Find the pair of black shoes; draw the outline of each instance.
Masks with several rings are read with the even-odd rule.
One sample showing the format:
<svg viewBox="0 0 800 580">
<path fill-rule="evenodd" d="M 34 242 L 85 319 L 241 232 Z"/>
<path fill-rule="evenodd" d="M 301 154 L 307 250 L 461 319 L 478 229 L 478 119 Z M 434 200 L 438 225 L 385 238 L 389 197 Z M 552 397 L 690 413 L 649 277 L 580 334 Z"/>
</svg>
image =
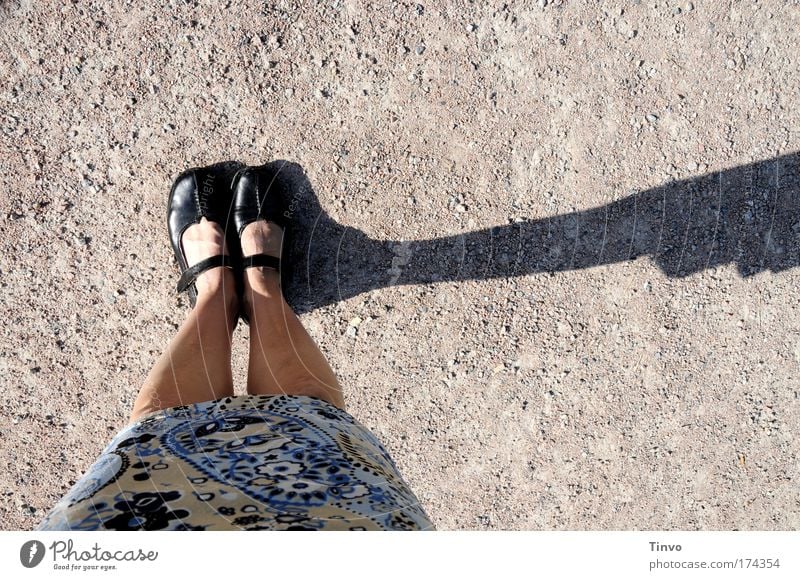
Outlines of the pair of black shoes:
<svg viewBox="0 0 800 580">
<path fill-rule="evenodd" d="M 179 266 L 182 272 L 177 288 L 178 292 L 187 291 L 193 308 L 196 302 L 197 294 L 195 283 L 198 276 L 211 268 L 224 267 L 232 269 L 236 275 L 237 289 L 241 304 L 244 270 L 253 267 L 265 267 L 274 269 L 281 273 L 282 285 L 285 286 L 289 226 L 286 191 L 277 170 L 268 165 L 257 167 L 249 167 L 233 162 L 229 162 L 187 170 L 179 175 L 172 187 L 169 199 L 167 217 L 170 240 Z M 224 232 L 229 254 L 212 256 L 189 267 L 183 251 L 181 240 L 186 229 L 200 222 L 203 217 L 219 225 Z M 247 225 L 258 220 L 264 220 L 278 224 L 284 231 L 281 258 L 260 254 L 244 257 L 241 251 L 241 235 Z M 241 317 L 247 322 L 247 317 L 240 311 Z"/>
</svg>

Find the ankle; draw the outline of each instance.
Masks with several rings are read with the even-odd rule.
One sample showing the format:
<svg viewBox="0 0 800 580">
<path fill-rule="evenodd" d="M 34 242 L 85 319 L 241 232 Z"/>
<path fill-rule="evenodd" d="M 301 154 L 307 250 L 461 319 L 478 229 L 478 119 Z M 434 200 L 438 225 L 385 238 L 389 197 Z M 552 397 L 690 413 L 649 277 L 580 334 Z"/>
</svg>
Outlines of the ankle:
<svg viewBox="0 0 800 580">
<path fill-rule="evenodd" d="M 236 283 L 233 271 L 229 268 L 220 267 L 209 270 L 200 275 L 196 281 L 197 295 L 197 302 L 209 303 L 212 302 L 218 305 L 221 300 L 225 309 L 235 311 L 238 306 L 238 298 L 236 288 Z"/>
<path fill-rule="evenodd" d="M 249 288 L 256 291 L 261 294 L 271 294 L 277 291 L 280 295 L 281 276 L 279 271 L 268 267 L 253 267 L 245 270 L 245 288 Z"/>
<path fill-rule="evenodd" d="M 243 307 L 246 313 L 251 317 L 254 304 L 266 301 L 283 300 L 279 271 L 269 268 L 248 268 L 245 272 L 244 280 Z"/>
</svg>

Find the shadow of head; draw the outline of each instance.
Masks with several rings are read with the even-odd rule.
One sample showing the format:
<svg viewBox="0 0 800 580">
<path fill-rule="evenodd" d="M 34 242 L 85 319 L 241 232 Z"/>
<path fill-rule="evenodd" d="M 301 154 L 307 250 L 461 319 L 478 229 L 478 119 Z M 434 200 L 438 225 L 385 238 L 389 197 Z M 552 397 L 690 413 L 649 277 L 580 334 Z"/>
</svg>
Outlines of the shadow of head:
<svg viewBox="0 0 800 580">
<path fill-rule="evenodd" d="M 600 207 L 426 240 L 377 240 L 331 219 L 321 205 L 301 166 L 284 160 L 271 162 L 291 209 L 293 274 L 287 283 L 289 301 L 298 312 L 305 312 L 370 291 L 400 284 L 426 284 L 451 281 L 488 279 L 589 268 L 648 257 L 669 277 L 685 277 L 706 269 L 735 264 L 740 275 L 747 277 L 763 271 L 779 272 L 798 265 L 800 241 L 800 154 L 796 153 L 639 191 Z"/>
</svg>

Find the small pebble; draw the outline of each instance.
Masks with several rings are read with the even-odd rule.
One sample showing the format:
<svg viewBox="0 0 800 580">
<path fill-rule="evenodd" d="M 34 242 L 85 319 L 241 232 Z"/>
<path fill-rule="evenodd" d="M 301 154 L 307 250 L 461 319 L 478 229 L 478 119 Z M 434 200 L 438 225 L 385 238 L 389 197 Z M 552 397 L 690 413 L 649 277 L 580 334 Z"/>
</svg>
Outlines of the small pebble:
<svg viewBox="0 0 800 580">
<path fill-rule="evenodd" d="M 540 8 L 545 8 L 548 4 L 548 0 L 538 0 L 538 4 Z"/>
<path fill-rule="evenodd" d="M 646 116 L 646 120 L 650 123 L 655 123 L 658 119 L 657 115 L 651 113 Z"/>
<path fill-rule="evenodd" d="M 418 44 L 415 49 L 416 54 L 418 55 L 422 55 L 426 49 L 426 46 L 423 44 Z"/>
<path fill-rule="evenodd" d="M 691 2 L 687 2 L 685 6 L 686 11 L 689 12 L 693 10 L 694 8 L 694 4 Z"/>
</svg>

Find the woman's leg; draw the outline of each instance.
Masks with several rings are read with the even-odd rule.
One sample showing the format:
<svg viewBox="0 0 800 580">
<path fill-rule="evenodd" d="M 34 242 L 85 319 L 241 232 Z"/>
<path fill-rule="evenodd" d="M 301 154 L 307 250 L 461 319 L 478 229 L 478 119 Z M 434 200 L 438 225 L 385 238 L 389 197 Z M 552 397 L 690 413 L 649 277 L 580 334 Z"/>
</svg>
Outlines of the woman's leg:
<svg viewBox="0 0 800 580">
<path fill-rule="evenodd" d="M 231 269 L 220 267 L 208 270 L 199 276 L 196 282 L 198 294 L 196 305 L 184 322 L 145 380 L 133 408 L 131 422 L 150 412 L 166 408 L 212 400 L 234 394 L 231 367 L 231 341 L 238 309 L 234 276 Z M 224 235 L 218 225 L 203 218 L 202 222 L 188 228 L 182 238 L 187 264 L 191 265 L 213 255 L 226 254 Z"/>
<path fill-rule="evenodd" d="M 250 268 L 245 271 L 244 282 L 244 307 L 250 318 L 250 351 L 247 390 L 248 394 L 272 394 L 305 395 L 318 397 L 344 409 L 342 392 L 335 375 L 324 356 L 283 297 L 279 283 L 279 273 L 270 268 Z M 246 226 L 242 234 L 242 255 L 247 256 L 262 253 L 275 256 L 281 256 L 282 229 L 272 222 L 258 221 Z"/>
</svg>

